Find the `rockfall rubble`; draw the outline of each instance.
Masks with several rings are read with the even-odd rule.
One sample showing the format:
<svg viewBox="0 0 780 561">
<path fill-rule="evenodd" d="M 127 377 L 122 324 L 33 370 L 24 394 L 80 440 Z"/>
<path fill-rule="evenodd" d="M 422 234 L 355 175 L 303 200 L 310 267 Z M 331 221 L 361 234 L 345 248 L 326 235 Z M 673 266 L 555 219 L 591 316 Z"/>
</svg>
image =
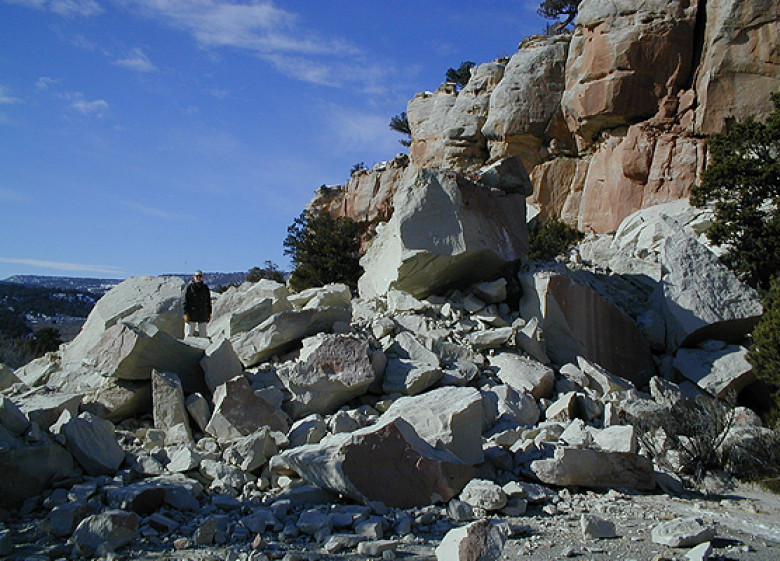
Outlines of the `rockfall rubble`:
<svg viewBox="0 0 780 561">
<path fill-rule="evenodd" d="M 556 513 L 552 499 L 570 488 L 639 493 L 657 492 L 659 477 L 669 489 L 668 477 L 639 444 L 637 429 L 624 420 L 642 410 L 661 411 L 686 398 L 674 382 L 683 382 L 718 397 L 752 383 L 740 346 L 728 342 L 745 335 L 760 311 L 756 296 L 732 278 L 721 284 L 721 298 L 708 300 L 695 328 L 724 337 L 691 346 L 691 338 L 676 337 L 680 323 L 663 319 L 651 330 L 640 321 L 658 301 L 656 296 L 694 263 L 700 276 L 711 279 L 722 273 L 718 261 L 702 258 L 696 231 L 663 213 L 649 212 L 639 221 L 643 232 L 672 231 L 661 244 L 625 226 L 632 234 L 585 240 L 566 261 L 547 269 L 528 265 L 513 277 L 485 278 L 459 289 L 426 290 L 423 298 L 395 288 L 356 296 L 338 284 L 294 294 L 273 280 L 236 287 L 216 297 L 215 333 L 210 341 L 153 335 L 143 340 L 91 335 L 92 347 L 79 340 L 83 361 L 76 360 L 72 343 L 24 367 L 0 400 L 0 501 L 7 512 L 23 516 L 46 511 L 51 539 L 67 539 L 78 554 L 98 556 L 138 539 L 180 549 L 229 543 L 260 544 L 269 532 L 283 540 L 303 540 L 327 552 L 352 551 L 361 556 L 388 555 L 411 544 L 409 536 L 425 526 L 442 540 L 436 555 L 445 560 L 452 548 L 483 552 L 473 559 L 497 558 L 504 543 L 512 543 L 513 527 L 484 523 L 524 516 L 532 506 Z M 157 334 L 166 305 L 149 299 L 159 279 L 129 279 L 141 302 L 127 301 L 126 308 L 147 311 L 104 329 Z M 660 276 L 626 286 L 627 275 L 611 273 L 608 264 L 632 259 L 664 264 Z M 116 390 L 117 372 L 131 363 L 138 374 L 115 406 L 96 407 L 94 395 Z M 594 538 L 610 529 L 609 520 L 582 518 L 583 533 Z M 508 300 L 510 282 L 527 287 L 515 308 Z M 78 373 L 99 384 L 79 393 Z M 550 278 L 563 278 L 565 291 L 549 289 Z M 678 236 L 686 239 L 671 256 L 666 247 Z M 658 331 L 663 344 L 654 346 L 649 335 Z M 92 313 L 106 315 L 101 300 Z M 123 282 L 114 290 L 128 295 Z M 733 324 L 723 330 L 724 316 Z M 105 302 L 114 307 L 115 293 Z"/>
<path fill-rule="evenodd" d="M 233 287 L 215 297 L 209 339 L 182 338 L 181 279 L 141 277 L 126 280 L 98 301 L 77 339 L 13 372 L 0 367 L 0 554 L 13 559 L 111 557 L 117 549 L 176 560 L 204 555 L 239 560 L 407 557 L 467 561 L 517 558 L 547 548 L 560 558 L 630 551 L 636 559 L 662 553 L 660 548 L 700 547 L 690 554 L 706 559 L 718 536 L 737 535 L 771 559 L 765 540 L 780 542 L 778 522 L 762 525 L 760 538 L 739 529 L 729 514 L 751 508 L 726 498 L 705 516 L 707 503 L 682 499 L 686 481 L 666 469 L 676 461 L 674 449 L 657 462 L 634 418 L 669 415 L 702 396 L 723 397 L 749 389 L 756 380 L 744 358 L 748 335 L 763 311 L 758 296 L 723 266 L 701 236 L 710 219 L 707 210 L 692 209 L 684 197 L 705 161 L 703 132 L 720 131 L 728 118 L 766 109 L 760 99 L 779 84 L 777 50 L 768 49 L 761 38 L 777 39 L 778 11 L 764 1 L 583 1 L 573 34 L 527 39 L 514 56 L 478 66 L 461 92 L 451 85 L 417 95 L 409 104 L 411 154 L 354 174 L 346 188 L 322 189 L 309 207 L 380 223 L 364 255 L 358 294 L 339 283 L 297 292 L 270 279 Z M 591 233 L 565 256 L 548 263 L 528 262 L 527 196 L 546 215 L 557 214 Z M 768 430 L 749 409 L 741 409 L 724 442 L 752 439 Z M 728 549 L 729 558 L 745 558 L 752 551 Z M 750 84 L 750 95 L 723 97 Z"/>
</svg>

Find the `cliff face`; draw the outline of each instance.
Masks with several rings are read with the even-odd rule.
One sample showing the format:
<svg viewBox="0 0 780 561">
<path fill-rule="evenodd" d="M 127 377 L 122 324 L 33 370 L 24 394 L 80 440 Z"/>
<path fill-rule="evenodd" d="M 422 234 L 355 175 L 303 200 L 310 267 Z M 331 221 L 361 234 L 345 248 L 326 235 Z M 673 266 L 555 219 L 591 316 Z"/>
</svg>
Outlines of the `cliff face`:
<svg viewBox="0 0 780 561">
<path fill-rule="evenodd" d="M 470 81 L 460 92 L 451 84 L 443 84 L 437 91 L 417 94 L 406 108 L 412 136 L 409 158 L 354 175 L 346 186 L 315 197 L 309 206 L 360 219 L 386 219 L 392 212 L 392 196 L 399 182 L 421 168 L 451 169 L 467 175 L 503 158 L 518 156 L 529 172 L 535 189 L 528 201 L 539 206 L 543 215 L 559 215 L 583 231 L 606 232 L 616 229 L 621 220 L 636 210 L 687 196 L 706 163 L 706 136 L 725 130 L 728 120 L 755 115 L 760 120 L 772 110 L 770 94 L 780 88 L 780 6 L 773 0 L 583 0 L 572 35 L 527 38 L 512 57 L 475 66 Z"/>
</svg>

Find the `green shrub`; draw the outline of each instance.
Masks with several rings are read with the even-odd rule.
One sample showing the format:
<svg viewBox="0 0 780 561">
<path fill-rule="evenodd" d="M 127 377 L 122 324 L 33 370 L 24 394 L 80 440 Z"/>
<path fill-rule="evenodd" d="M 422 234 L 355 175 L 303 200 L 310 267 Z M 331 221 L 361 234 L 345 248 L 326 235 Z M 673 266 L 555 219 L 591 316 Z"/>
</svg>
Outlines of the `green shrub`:
<svg viewBox="0 0 780 561">
<path fill-rule="evenodd" d="M 311 214 L 304 211 L 288 229 L 288 235 L 283 243 L 285 248 L 284 253 L 290 256 L 295 267 L 288 282 L 296 290 L 320 286 L 330 283 L 344 283 L 354 289 L 357 285 L 357 281 L 362 272 L 362 268 L 359 263 L 361 239 L 365 226 L 347 217 L 334 218 L 328 213 Z"/>
<path fill-rule="evenodd" d="M 764 312 L 752 335 L 753 343 L 748 354 L 748 360 L 753 366 L 753 371 L 758 378 L 776 388 L 780 388 L 780 275 L 776 275 L 771 281 L 769 290 L 763 295 Z M 776 389 L 774 394 L 775 410 L 771 416 L 776 421 L 780 415 L 780 395 Z"/>
<path fill-rule="evenodd" d="M 458 89 L 465 87 L 470 79 L 471 75 L 471 70 L 475 65 L 475 63 L 471 61 L 463 61 L 457 69 L 453 68 L 448 69 L 445 74 L 445 80 L 448 82 L 454 83 Z"/>
<path fill-rule="evenodd" d="M 540 221 L 530 232 L 528 259 L 547 261 L 552 260 L 561 255 L 583 238 L 584 234 L 554 216 L 548 219 Z"/>
<path fill-rule="evenodd" d="M 280 270 L 276 264 L 269 260 L 266 260 L 263 267 L 253 267 L 247 272 L 246 281 L 255 283 L 263 279 L 267 279 L 282 283 L 285 283 L 285 274 Z"/>
<path fill-rule="evenodd" d="M 702 395 L 696 399 L 682 401 L 669 408 L 645 413 L 627 420 L 637 428 L 642 446 L 650 455 L 655 463 L 681 475 L 688 475 L 699 481 L 708 471 L 725 469 L 727 457 L 723 445 L 729 432 L 734 425 L 735 413 L 732 398 L 726 401 Z"/>
</svg>

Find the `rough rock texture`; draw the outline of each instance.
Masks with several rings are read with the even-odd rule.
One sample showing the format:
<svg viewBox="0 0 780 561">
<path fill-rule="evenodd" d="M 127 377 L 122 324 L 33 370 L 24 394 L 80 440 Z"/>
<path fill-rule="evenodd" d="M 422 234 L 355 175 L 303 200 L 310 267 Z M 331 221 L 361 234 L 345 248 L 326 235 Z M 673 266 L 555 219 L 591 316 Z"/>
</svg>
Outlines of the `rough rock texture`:
<svg viewBox="0 0 780 561">
<path fill-rule="evenodd" d="M 666 324 L 666 350 L 672 350 L 680 346 L 690 346 L 706 339 L 715 339 L 730 342 L 739 342 L 749 333 L 762 314 L 763 308 L 755 290 L 740 282 L 733 273 L 717 260 L 716 256 L 691 237 L 680 234 L 676 234 L 665 239 L 660 258 L 668 271 L 653 297 L 657 309 L 663 313 Z M 708 271 L 705 277 L 702 271 Z"/>
<path fill-rule="evenodd" d="M 466 180 L 454 173 L 422 170 L 413 181 L 400 189 L 395 200 L 395 214 L 381 230 L 361 262 L 365 272 L 359 282 L 360 295 L 366 297 L 385 293 L 392 288 L 400 289 L 419 297 L 458 284 L 467 285 L 497 273 L 507 264 L 521 258 L 527 249 L 527 233 L 523 227 L 525 207 L 524 197 L 487 189 Z"/>
<path fill-rule="evenodd" d="M 72 456 L 59 444 L 50 443 L 44 445 L 11 450 L 0 450 L 0 505 L 4 508 L 20 508 L 25 500 L 37 496 L 45 489 L 49 487 L 54 480 L 66 477 L 72 472 L 74 464 Z"/>
<path fill-rule="evenodd" d="M 318 444 L 302 446 L 282 453 L 285 462 L 310 482 L 347 495 L 361 502 L 380 501 L 389 506 L 404 508 L 426 505 L 436 501 L 446 501 L 459 493 L 463 487 L 476 473 L 475 469 L 459 462 L 450 454 L 436 450 L 419 438 L 413 428 L 403 420 L 398 418 L 388 423 L 345 434 L 328 437 Z"/>
<path fill-rule="evenodd" d="M 656 481 L 652 460 L 637 454 L 617 452 L 608 452 L 582 448 L 557 447 L 553 459 L 533 461 L 530 466 L 532 472 L 544 483 L 565 486 L 579 486 L 587 488 L 600 489 L 619 487 L 649 491 L 655 487 Z"/>
<path fill-rule="evenodd" d="M 587 285 L 576 282 L 568 276 L 547 271 L 521 275 L 521 282 L 524 287 L 524 295 L 520 305 L 523 317 L 540 317 L 546 345 L 547 353 L 553 361 L 560 365 L 576 361 L 577 356 L 581 356 L 604 367 L 610 372 L 639 384 L 646 383 L 654 373 L 649 343 L 634 321 L 617 307 Z"/>
<path fill-rule="evenodd" d="M 572 34 L 530 37 L 522 41 L 516 54 L 473 67 L 471 81 L 459 92 L 454 84 L 445 83 L 434 92 L 419 93 L 408 104 L 407 111 L 412 138 L 405 180 L 398 173 L 380 171 L 378 181 L 373 171 L 350 181 L 347 188 L 329 188 L 327 194 L 319 193 L 308 207 L 360 219 L 367 217 L 388 219 L 395 205 L 388 197 L 423 167 L 471 172 L 506 157 L 520 156 L 534 183 L 533 203 L 539 205 L 542 216 L 557 215 L 584 231 L 607 233 L 634 211 L 688 196 L 706 162 L 706 135 L 724 131 L 729 118 L 743 119 L 753 114 L 760 120 L 772 111 L 771 93 L 780 89 L 780 52 L 777 48 L 780 25 L 780 11 L 773 0 L 715 0 L 706 2 L 621 0 L 607 3 L 597 0 L 583 0 Z"/>
<path fill-rule="evenodd" d="M 334 412 L 338 407 L 363 394 L 374 380 L 376 375 L 370 363 L 368 351 L 368 340 L 346 335 L 324 335 L 303 341 L 305 350 L 309 347 L 305 361 L 297 363 L 286 375 L 281 374 L 285 385 L 292 395 L 289 407 L 294 418 L 300 418 L 312 413 L 328 414 Z"/>
</svg>

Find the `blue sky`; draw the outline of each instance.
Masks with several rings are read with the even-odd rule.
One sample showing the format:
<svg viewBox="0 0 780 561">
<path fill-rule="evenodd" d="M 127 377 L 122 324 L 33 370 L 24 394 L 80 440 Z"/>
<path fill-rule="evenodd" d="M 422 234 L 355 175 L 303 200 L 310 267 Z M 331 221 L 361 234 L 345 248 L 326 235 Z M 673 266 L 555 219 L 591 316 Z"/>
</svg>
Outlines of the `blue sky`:
<svg viewBox="0 0 780 561">
<path fill-rule="evenodd" d="M 467 60 L 481 63 L 514 53 L 521 38 L 542 31 L 546 22 L 536 15 L 538 0 L 400 1 L 121 0 L 0 0 L 0 280 L 16 274 L 123 278 L 138 275 L 202 270 L 227 272 L 244 271 L 269 259 L 287 271 L 291 267 L 281 245 L 291 224 L 321 184 L 344 184 L 354 163 L 370 166 L 405 150 L 387 124 L 417 92 L 437 89 L 447 69 Z"/>
</svg>

